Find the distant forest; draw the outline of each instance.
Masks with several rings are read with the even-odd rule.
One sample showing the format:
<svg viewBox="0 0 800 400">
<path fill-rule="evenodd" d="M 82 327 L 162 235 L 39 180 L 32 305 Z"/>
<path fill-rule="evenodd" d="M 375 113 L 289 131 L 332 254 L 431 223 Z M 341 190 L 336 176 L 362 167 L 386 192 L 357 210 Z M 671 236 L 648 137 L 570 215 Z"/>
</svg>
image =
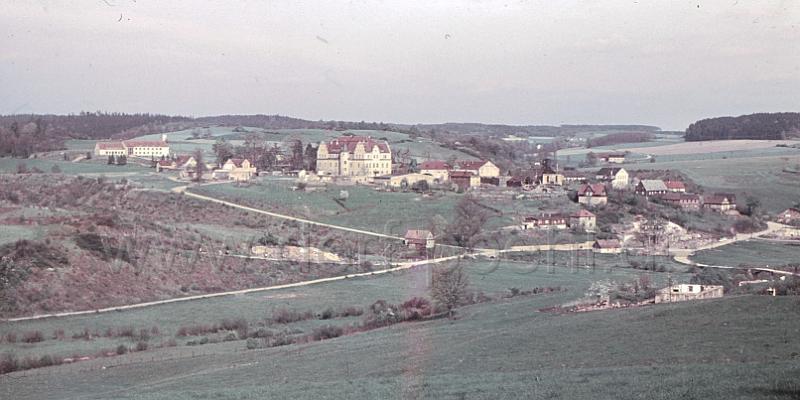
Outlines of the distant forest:
<svg viewBox="0 0 800 400">
<path fill-rule="evenodd" d="M 800 137 L 800 113 L 791 112 L 783 113 L 759 113 L 734 117 L 723 117 L 704 119 L 691 124 L 686 130 L 685 141 L 745 139 L 765 139 L 778 140 L 796 137 Z"/>
<path fill-rule="evenodd" d="M 70 139 L 107 139 L 111 137 L 128 138 L 149 134 L 182 129 L 192 126 L 190 118 L 148 114 L 97 113 L 83 112 L 75 115 L 38 115 L 24 114 L 0 116 L 0 156 L 25 157 L 37 152 L 64 149 L 64 141 Z"/>
<path fill-rule="evenodd" d="M 224 115 L 193 118 L 189 117 L 152 114 L 134 114 L 99 112 L 83 112 L 70 115 L 46 115 L 24 114 L 0 116 L 0 156 L 27 157 L 34 153 L 64 149 L 64 141 L 71 139 L 125 139 L 146 135 L 214 125 L 251 127 L 269 129 L 383 130 L 390 130 L 409 134 L 413 138 L 421 136 L 444 142 L 452 142 L 455 148 L 459 141 L 465 142 L 489 138 L 499 139 L 509 135 L 528 136 L 567 137 L 583 132 L 612 132 L 629 131 L 641 134 L 660 131 L 658 127 L 638 125 L 564 125 L 558 126 L 536 125 L 512 125 L 469 123 L 420 124 L 413 125 L 378 122 L 328 121 L 314 121 L 277 115 Z M 506 143 L 495 143 L 491 152 L 474 155 L 481 156 L 493 155 L 497 147 L 503 147 Z"/>
</svg>

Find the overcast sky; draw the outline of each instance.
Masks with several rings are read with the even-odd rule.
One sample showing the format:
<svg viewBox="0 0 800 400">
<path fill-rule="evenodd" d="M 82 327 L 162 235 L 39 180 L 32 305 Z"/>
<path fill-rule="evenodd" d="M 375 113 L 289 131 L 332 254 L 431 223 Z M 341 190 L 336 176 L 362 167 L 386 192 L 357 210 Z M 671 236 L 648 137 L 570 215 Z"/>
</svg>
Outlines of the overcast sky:
<svg viewBox="0 0 800 400">
<path fill-rule="evenodd" d="M 347 2 L 128 0 L 18 1 L 0 0 L 0 113 L 63 113 L 100 110 L 194 115 L 274 113 L 312 119 L 360 120 L 409 123 L 472 122 L 520 124 L 607 123 L 640 123 L 681 130 L 698 118 L 766 111 L 800 111 L 800 2 L 794 1 L 533 1 L 351 1 Z"/>
</svg>

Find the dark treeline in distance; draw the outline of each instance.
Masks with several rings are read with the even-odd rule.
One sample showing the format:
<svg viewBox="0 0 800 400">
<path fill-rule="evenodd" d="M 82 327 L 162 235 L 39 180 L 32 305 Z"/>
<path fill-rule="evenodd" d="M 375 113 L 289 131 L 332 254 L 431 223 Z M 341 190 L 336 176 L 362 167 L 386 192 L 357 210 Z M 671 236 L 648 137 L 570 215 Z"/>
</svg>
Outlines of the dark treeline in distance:
<svg viewBox="0 0 800 400">
<path fill-rule="evenodd" d="M 713 140 L 748 139 L 781 140 L 793 137 L 800 137 L 800 113 L 792 112 L 782 113 L 758 113 L 733 117 L 723 117 L 704 119 L 691 124 L 686 131 L 685 140 L 690 141 Z"/>
</svg>

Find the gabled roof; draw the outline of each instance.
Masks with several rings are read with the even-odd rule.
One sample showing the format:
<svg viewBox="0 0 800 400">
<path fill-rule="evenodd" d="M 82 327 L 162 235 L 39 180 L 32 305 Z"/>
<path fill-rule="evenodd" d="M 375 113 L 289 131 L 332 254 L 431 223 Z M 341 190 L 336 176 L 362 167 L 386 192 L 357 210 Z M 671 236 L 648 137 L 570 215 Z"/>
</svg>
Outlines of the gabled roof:
<svg viewBox="0 0 800 400">
<path fill-rule="evenodd" d="M 669 191 L 662 180 L 643 180 L 639 183 L 647 192 L 656 191 Z"/>
<path fill-rule="evenodd" d="M 176 157 L 175 162 L 178 166 L 182 166 L 186 164 L 190 160 L 194 160 L 193 156 L 189 155 L 183 155 Z"/>
<path fill-rule="evenodd" d="M 122 141 L 105 141 L 103 142 L 97 142 L 96 145 L 98 149 L 103 150 L 125 150 L 125 147 Z"/>
<path fill-rule="evenodd" d="M 166 167 L 172 166 L 174 165 L 174 161 L 172 160 L 168 160 L 159 160 L 158 163 L 159 166 Z"/>
<path fill-rule="evenodd" d="M 704 196 L 703 201 L 706 205 L 707 204 L 721 205 L 726 203 L 726 200 L 730 204 L 735 203 L 735 198 L 730 198 L 733 196 L 728 196 L 724 194 L 714 194 L 712 195 Z"/>
<path fill-rule="evenodd" d="M 466 178 L 471 177 L 476 175 L 473 172 L 469 171 L 454 170 L 449 173 L 451 179 L 456 178 Z"/>
<path fill-rule="evenodd" d="M 384 141 L 376 140 L 368 136 L 341 136 L 326 143 L 328 153 L 337 154 L 343 151 L 348 152 L 354 152 L 359 143 L 363 143 L 366 152 L 372 152 L 376 145 L 380 153 L 389 153 L 389 149 L 388 144 Z"/>
<path fill-rule="evenodd" d="M 624 168 L 616 167 L 604 167 L 599 170 L 596 175 L 604 176 L 609 177 L 614 177 L 619 171 L 623 169 Z"/>
<path fill-rule="evenodd" d="M 550 224 L 557 220 L 566 220 L 567 216 L 563 214 L 559 213 L 542 213 L 537 215 L 527 216 L 524 218 L 525 222 L 542 221 L 549 221 Z"/>
<path fill-rule="evenodd" d="M 681 181 L 667 180 L 669 181 L 664 181 L 665 186 L 669 189 L 675 190 L 686 189 L 685 184 Z"/>
<path fill-rule="evenodd" d="M 420 166 L 420 170 L 451 170 L 451 166 L 444 161 L 440 160 L 429 160 L 423 162 Z"/>
<path fill-rule="evenodd" d="M 586 218 L 595 217 L 595 214 L 592 213 L 587 210 L 583 209 L 581 209 L 571 214 L 571 217 L 576 218 Z"/>
<path fill-rule="evenodd" d="M 590 193 L 594 195 L 599 195 L 603 196 L 606 195 L 606 189 L 605 185 L 601 184 L 582 184 L 578 190 L 578 196 L 582 196 L 586 195 Z"/>
<path fill-rule="evenodd" d="M 125 146 L 130 147 L 169 147 L 168 142 L 161 141 L 133 140 L 124 141 Z"/>
<path fill-rule="evenodd" d="M 226 163 L 229 162 L 233 163 L 236 167 L 241 168 L 244 161 L 246 161 L 246 159 L 238 158 L 232 158 L 227 161 L 226 162 Z"/>
<path fill-rule="evenodd" d="M 461 160 L 456 162 L 458 169 L 469 170 L 477 170 L 488 162 L 484 160 Z"/>
<path fill-rule="evenodd" d="M 432 239 L 433 237 L 432 233 L 428 230 L 408 230 L 405 235 L 405 239 L 410 240 L 423 240 Z"/>
<path fill-rule="evenodd" d="M 594 245 L 594 247 L 599 248 L 620 248 L 621 246 L 620 241 L 616 239 L 597 239 Z"/>
</svg>

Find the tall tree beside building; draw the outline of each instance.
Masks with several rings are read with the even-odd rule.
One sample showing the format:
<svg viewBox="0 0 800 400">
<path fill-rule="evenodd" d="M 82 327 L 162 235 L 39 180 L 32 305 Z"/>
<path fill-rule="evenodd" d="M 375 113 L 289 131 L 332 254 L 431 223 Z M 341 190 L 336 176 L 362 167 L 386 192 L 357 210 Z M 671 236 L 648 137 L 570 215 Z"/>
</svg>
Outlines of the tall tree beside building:
<svg viewBox="0 0 800 400">
<path fill-rule="evenodd" d="M 305 169 L 308 171 L 316 171 L 316 164 L 317 148 L 310 143 L 307 143 L 305 150 Z"/>
<path fill-rule="evenodd" d="M 219 138 L 212 147 L 213 151 L 215 154 L 217 163 L 221 165 L 234 156 L 234 150 L 232 145 L 223 138 Z"/>
<path fill-rule="evenodd" d="M 193 155 L 194 160 L 195 159 L 196 163 L 194 181 L 199 182 L 201 181 L 203 176 L 206 171 L 206 166 L 204 160 L 204 154 L 202 150 L 198 148 L 194 150 Z"/>
</svg>

